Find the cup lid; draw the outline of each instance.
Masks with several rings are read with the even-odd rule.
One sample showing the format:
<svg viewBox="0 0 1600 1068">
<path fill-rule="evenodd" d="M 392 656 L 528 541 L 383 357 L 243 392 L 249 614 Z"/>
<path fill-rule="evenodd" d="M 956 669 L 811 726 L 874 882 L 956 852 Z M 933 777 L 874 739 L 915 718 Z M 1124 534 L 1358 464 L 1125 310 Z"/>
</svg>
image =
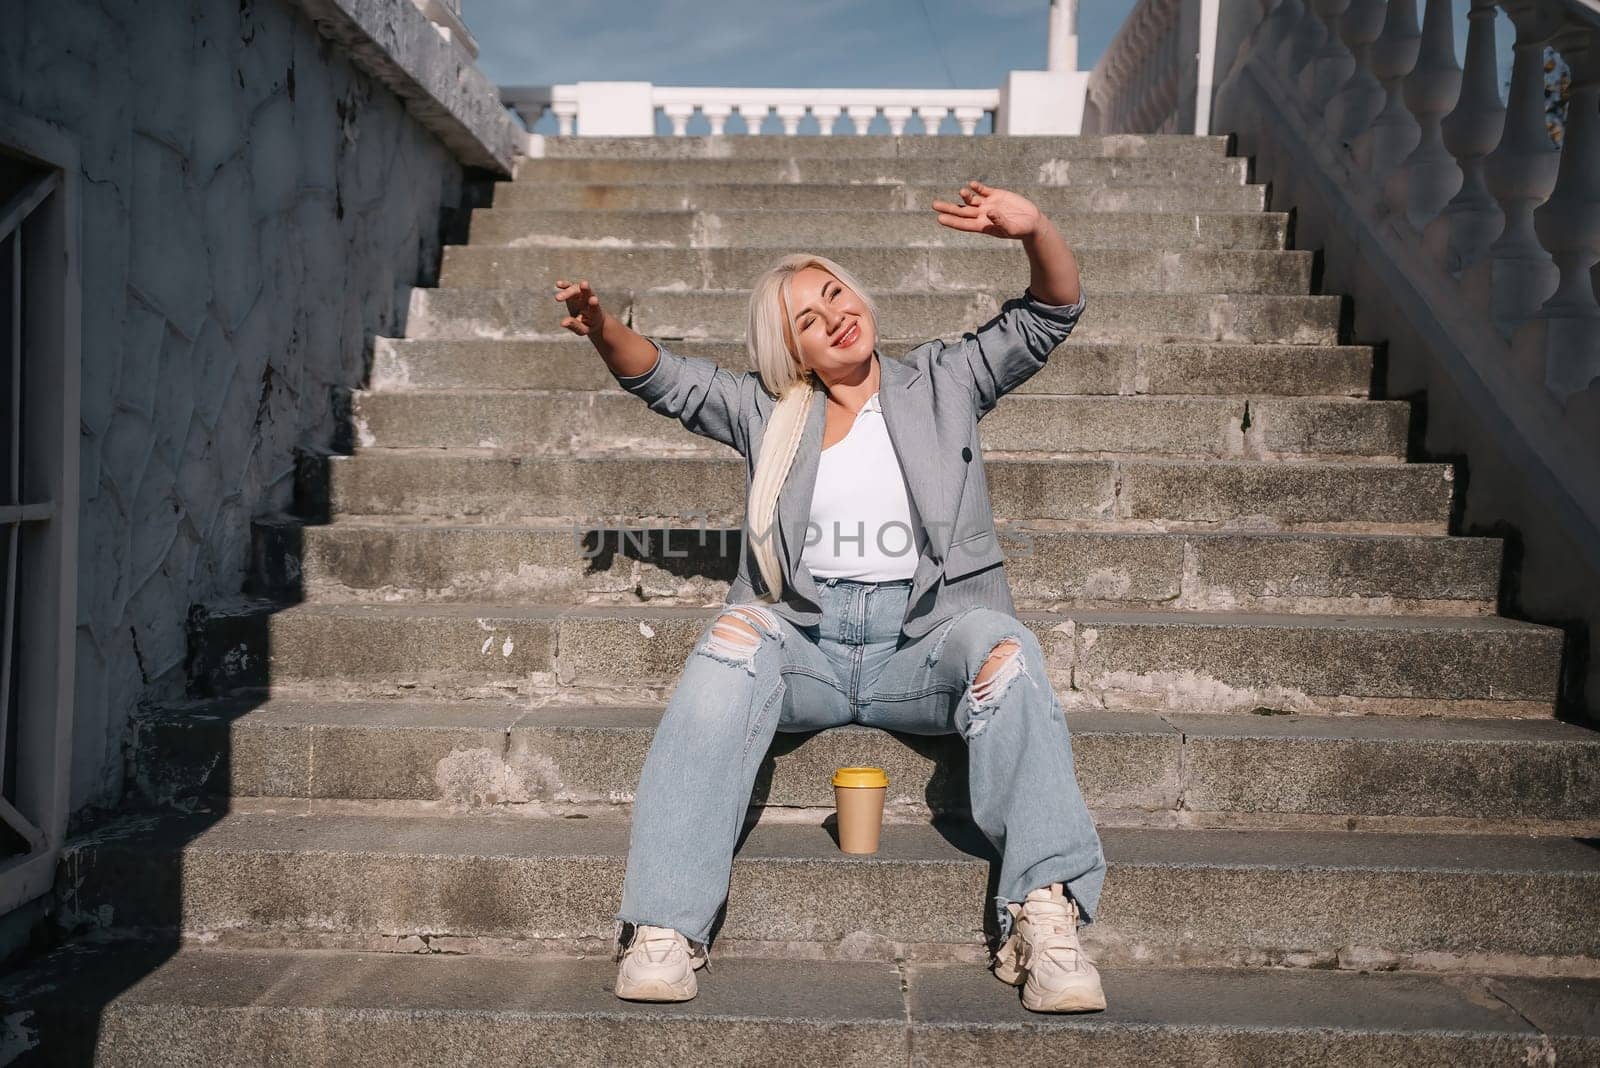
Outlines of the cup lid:
<svg viewBox="0 0 1600 1068">
<path fill-rule="evenodd" d="M 888 784 L 887 776 L 883 768 L 864 766 L 838 768 L 833 777 L 832 784 L 839 787 L 872 788 L 885 788 Z"/>
</svg>

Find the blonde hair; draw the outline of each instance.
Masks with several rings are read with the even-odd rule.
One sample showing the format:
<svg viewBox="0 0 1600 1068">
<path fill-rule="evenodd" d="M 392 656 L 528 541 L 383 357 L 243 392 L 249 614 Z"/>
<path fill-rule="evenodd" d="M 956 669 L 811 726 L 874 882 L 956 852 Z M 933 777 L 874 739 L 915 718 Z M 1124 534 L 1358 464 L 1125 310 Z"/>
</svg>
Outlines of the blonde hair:
<svg viewBox="0 0 1600 1068">
<path fill-rule="evenodd" d="M 767 588 L 764 600 L 776 602 L 783 589 L 774 536 L 778 496 L 788 476 L 804 432 L 815 392 L 816 375 L 800 362 L 790 313 L 792 276 L 807 266 L 823 269 L 856 294 L 868 310 L 876 338 L 877 306 L 855 275 L 831 259 L 816 254 L 796 253 L 784 257 L 755 281 L 750 302 L 747 341 L 751 363 L 768 393 L 778 399 L 765 428 L 763 442 L 754 470 L 747 503 L 747 518 L 758 568 Z"/>
</svg>

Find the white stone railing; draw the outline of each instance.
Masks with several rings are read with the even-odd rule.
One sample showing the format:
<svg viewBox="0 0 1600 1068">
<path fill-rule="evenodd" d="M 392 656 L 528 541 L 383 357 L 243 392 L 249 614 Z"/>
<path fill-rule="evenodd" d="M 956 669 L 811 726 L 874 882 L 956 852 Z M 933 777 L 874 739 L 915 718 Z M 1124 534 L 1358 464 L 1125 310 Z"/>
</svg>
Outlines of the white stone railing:
<svg viewBox="0 0 1600 1068">
<path fill-rule="evenodd" d="M 1573 659 L 1584 679 L 1574 690 L 1600 719 L 1600 275 L 1600 0 L 1470 0 L 1464 69 L 1457 59 L 1451 0 L 1265 0 L 1215 95 L 1212 130 L 1234 136 L 1238 153 L 1252 158 L 1253 181 L 1269 183 L 1274 206 L 1295 211 L 1295 245 L 1322 250 L 1324 290 L 1352 296 L 1354 340 L 1385 345 L 1382 395 L 1426 397 L 1426 447 L 1432 455 L 1466 460 L 1461 529 L 1511 537 L 1517 558 L 1508 609 L 1527 618 L 1578 624 L 1588 654 Z M 1559 53 L 1572 73 L 1563 135 L 1546 121 L 1545 49 Z M 1508 99 L 1500 101 L 1496 41 L 1497 7 L 1514 27 Z M 1100 116 L 1147 115 L 1113 103 Z"/>
<path fill-rule="evenodd" d="M 1239 44 L 1260 19 L 1258 4 L 1245 0 L 1139 0 L 1088 76 L 1082 133 L 1116 132 L 1209 134 L 1212 101 L 1217 80 L 1226 69 Z"/>
<path fill-rule="evenodd" d="M 1420 255 L 1452 280 L 1463 309 L 1539 366 L 1528 385 L 1544 387 L 1561 400 L 1600 384 L 1600 310 L 1593 269 L 1600 260 L 1600 3 L 1595 0 L 1504 0 L 1500 3 L 1515 29 L 1510 95 L 1503 106 L 1496 86 L 1495 0 L 1471 0 L 1465 71 L 1456 62 L 1449 0 L 1425 0 L 1425 17 L 1419 29 L 1416 0 L 1280 0 L 1253 40 L 1251 70 L 1274 81 L 1308 127 L 1328 145 L 1337 146 L 1371 191 L 1389 224 L 1412 238 Z M 1562 55 L 1573 72 L 1564 141 L 1558 146 L 1546 122 L 1544 52 L 1547 46 Z"/>
<path fill-rule="evenodd" d="M 656 86 L 645 82 L 581 82 L 576 84 L 505 89 L 501 96 L 530 129 L 547 113 L 555 115 L 559 136 L 573 136 L 581 115 L 583 127 L 631 128 L 640 136 L 655 133 L 658 111 L 670 122 L 674 136 L 685 136 L 689 120 L 698 111 L 708 121 L 711 136 L 725 135 L 729 118 L 737 112 L 748 135 L 759 134 L 768 115 L 775 112 L 786 136 L 794 136 L 807 113 L 816 118 L 821 136 L 836 135 L 843 119 L 859 135 L 865 135 L 873 119 L 882 114 L 892 135 L 903 135 L 913 115 L 920 120 L 921 133 L 937 134 L 948 115 L 961 135 L 972 136 L 985 115 L 993 116 L 1000 106 L 1000 90 L 783 89 Z"/>
</svg>

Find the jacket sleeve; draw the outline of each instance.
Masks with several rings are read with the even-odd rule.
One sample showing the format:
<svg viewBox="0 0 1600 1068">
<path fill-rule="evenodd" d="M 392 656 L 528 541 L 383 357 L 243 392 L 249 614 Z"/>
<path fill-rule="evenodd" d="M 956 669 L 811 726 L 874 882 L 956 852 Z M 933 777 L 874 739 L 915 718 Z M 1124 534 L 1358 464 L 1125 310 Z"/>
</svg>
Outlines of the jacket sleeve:
<svg viewBox="0 0 1600 1068">
<path fill-rule="evenodd" d="M 752 392 L 753 371 L 736 375 L 708 358 L 686 356 L 675 352 L 655 338 L 648 338 L 658 349 L 657 360 L 650 370 L 634 376 L 613 376 L 624 390 L 644 400 L 652 411 L 678 419 L 688 430 L 730 446 L 742 454 L 746 453 L 745 407 Z"/>
<path fill-rule="evenodd" d="M 1072 331 L 1085 310 L 1086 292 L 1080 281 L 1080 299 L 1072 305 L 1054 305 L 1041 302 L 1026 287 L 1022 296 L 1006 301 L 997 316 L 952 345 L 937 340 L 929 356 L 929 366 L 934 373 L 959 377 L 972 387 L 977 418 L 981 418 L 996 406 L 1000 398 L 1042 369 L 1049 355 Z"/>
</svg>

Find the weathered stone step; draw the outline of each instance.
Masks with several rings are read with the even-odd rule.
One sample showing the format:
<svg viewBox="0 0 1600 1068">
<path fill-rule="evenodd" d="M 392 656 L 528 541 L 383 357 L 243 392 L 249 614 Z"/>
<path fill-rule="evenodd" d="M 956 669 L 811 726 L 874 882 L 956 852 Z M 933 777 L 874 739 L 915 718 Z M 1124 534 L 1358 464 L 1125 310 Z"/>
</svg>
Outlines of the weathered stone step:
<svg viewBox="0 0 1600 1068">
<path fill-rule="evenodd" d="M 995 248 L 995 237 L 943 226 L 931 208 L 916 211 L 776 210 L 761 209 L 690 211 L 550 210 L 474 209 L 470 225 L 471 246 L 515 246 L 559 249 L 574 245 L 603 243 L 614 248 L 707 248 L 734 247 L 789 250 L 812 245 L 977 248 Z M 1280 212 L 1127 212 L 1055 212 L 1050 219 L 1074 246 L 1181 249 L 1285 249 L 1288 214 Z"/>
<path fill-rule="evenodd" d="M 557 280 L 588 279 L 605 301 L 614 290 L 744 290 L 776 261 L 770 250 L 734 248 L 696 249 L 670 248 L 623 249 L 602 247 L 549 249 L 484 246 L 446 246 L 439 283 L 446 288 L 514 288 L 553 295 Z M 1075 248 L 1074 253 L 1093 292 L 1212 293 L 1303 295 L 1310 292 L 1312 253 L 1301 250 Z M 1020 294 L 1030 282 L 1029 262 L 1013 248 L 820 248 L 808 244 L 807 249 L 845 264 L 871 291 L 912 292 L 966 296 L 969 289 Z"/>
<path fill-rule="evenodd" d="M 622 1002 L 611 993 L 617 971 L 610 959 L 213 948 L 73 943 L 17 972 L 0 990 L 17 1009 L 16 1045 L 60 1063 L 147 1066 L 152 1049 L 168 1064 L 382 1064 L 398 1068 L 425 1068 L 458 1061 L 468 1048 L 474 1065 L 610 1066 L 659 1062 L 664 1055 L 706 1067 L 802 1064 L 916 1067 L 1039 1062 L 1129 1064 L 1286 1064 L 1304 1058 L 1309 1047 L 1342 1065 L 1447 1064 L 1463 1068 L 1520 1063 L 1536 1057 L 1571 1065 L 1600 1061 L 1600 1028 L 1591 1009 L 1600 992 L 1598 980 L 1309 970 L 1121 967 L 1101 971 L 1108 1007 L 1102 1012 L 1056 1016 L 1032 1014 L 980 964 L 773 960 L 719 956 L 689 1004 L 665 1006 Z"/>
<path fill-rule="evenodd" d="M 1456 827 L 1525 826 L 1551 834 L 1579 822 L 1586 830 L 1600 825 L 1600 732 L 1558 721 L 1277 715 L 1190 715 L 1078 709 L 1068 715 L 1078 783 L 1099 824 L 1230 823 L 1329 826 L 1347 820 L 1381 827 L 1385 819 L 1454 821 Z M 501 812 L 528 802 L 607 806 L 631 803 L 662 707 L 571 705 L 530 709 L 515 702 L 325 701 L 234 697 L 153 707 L 137 715 L 131 750 L 134 789 L 149 804 L 172 805 L 221 798 L 439 801 L 475 812 Z M 956 735 L 912 736 L 852 725 L 813 733 L 777 735 L 752 794 L 755 805 L 831 808 L 833 769 L 862 763 L 888 771 L 887 819 L 900 820 L 969 811 L 966 743 Z"/>
<path fill-rule="evenodd" d="M 1017 616 L 1040 640 L 1063 705 L 1199 712 L 1245 712 L 1260 708 L 1312 713 L 1443 714 L 1465 716 L 1551 716 L 1563 643 L 1561 630 L 1499 617 L 1356 616 L 1118 611 L 1020 612 Z M 326 695 L 431 693 L 440 696 L 520 693 L 559 687 L 567 694 L 603 693 L 614 703 L 665 700 L 716 608 L 453 603 L 417 604 L 274 605 L 247 602 L 217 608 L 194 626 L 191 668 L 200 693 L 220 693 L 232 688 L 314 684 Z"/>
<path fill-rule="evenodd" d="M 985 459 L 986 480 L 996 518 L 1093 530 L 1136 529 L 1312 530 L 1437 534 L 1447 532 L 1453 472 L 1449 465 L 1350 461 L 1338 463 L 1129 459 L 1018 459 L 990 456 Z M 728 449 L 725 457 L 577 458 L 504 456 L 491 450 L 373 449 L 347 456 L 307 457 L 300 465 L 299 501 L 302 515 L 328 508 L 334 514 L 501 517 L 530 516 L 633 523 L 667 516 L 738 528 L 746 510 L 747 463 Z"/>
<path fill-rule="evenodd" d="M 1019 608 L 1115 608 L 1464 615 L 1496 611 L 1502 544 L 1495 538 L 1375 534 L 1029 531 L 998 527 L 1011 590 Z M 720 604 L 734 575 L 742 548 L 742 528 L 656 527 L 586 529 L 561 520 L 490 523 L 342 516 L 327 525 L 286 516 L 253 521 L 253 589 L 290 600 L 330 602 L 509 600 Z"/>
<path fill-rule="evenodd" d="M 1366 346 L 1317 346 L 1273 344 L 1089 342 L 1073 334 L 1065 359 L 1054 357 L 1011 394 L 1050 393 L 1093 395 L 1209 395 L 1234 394 L 1367 397 L 1371 388 L 1372 350 Z M 588 339 L 570 336 L 545 340 L 443 339 L 434 340 L 377 338 L 370 382 L 375 389 L 488 388 L 617 389 L 616 381 Z M 737 373 L 751 369 L 746 345 L 741 340 L 697 340 L 683 352 L 708 358 Z M 921 342 L 917 339 L 881 338 L 878 346 L 882 354 L 899 359 Z"/>
<path fill-rule="evenodd" d="M 686 181 L 733 183 L 798 184 L 919 184 L 957 189 L 972 178 L 1003 188 L 1038 186 L 1100 186 L 1243 185 L 1250 177 L 1250 159 L 1210 154 L 1192 157 L 1102 157 L 1052 158 L 1036 163 L 992 158 L 979 163 L 954 168 L 948 161 L 920 159 L 821 159 L 787 158 L 671 160 L 629 159 L 523 159 L 518 161 L 516 185 L 578 182 L 624 184 L 681 184 Z"/>
<path fill-rule="evenodd" d="M 1409 402 L 1259 397 L 1077 397 L 1030 394 L 1009 396 L 978 425 L 980 444 L 985 451 L 1117 456 L 1152 455 L 1193 458 L 1405 460 Z M 651 410 L 638 398 L 619 389 L 606 391 L 528 390 L 353 392 L 350 414 L 357 444 L 362 446 L 492 448 L 544 454 L 591 454 L 610 451 L 727 455 L 729 448 Z"/>
<path fill-rule="evenodd" d="M 889 183 L 833 182 L 808 184 L 700 181 L 687 177 L 677 183 L 613 183 L 558 181 L 497 183 L 492 196 L 494 209 L 585 210 L 716 210 L 749 209 L 912 210 L 930 208 L 934 199 L 957 203 L 964 179 L 935 183 Z M 1025 196 L 1047 214 L 1069 211 L 1260 211 L 1266 208 L 1266 186 L 1216 183 L 1133 186 L 1122 182 L 1102 185 L 1012 184 L 1004 187 Z"/>
<path fill-rule="evenodd" d="M 462 950 L 497 940 L 538 941 L 570 950 L 609 943 L 627 853 L 629 822 L 617 815 L 582 818 L 316 815 L 266 810 L 256 813 L 131 815 L 91 827 L 64 847 L 57 882 L 67 911 L 115 931 L 164 930 L 223 939 L 272 936 L 278 944 L 373 943 Z M 1329 831 L 1106 829 L 1098 829 L 1108 867 L 1095 921 L 1081 929 L 1085 948 L 1104 964 L 1272 964 L 1325 967 L 1427 964 L 1443 970 L 1542 968 L 1547 974 L 1591 970 L 1600 949 L 1600 852 L 1579 838 Z M 865 959 L 981 953 L 994 851 L 970 821 L 948 820 L 937 825 L 886 823 L 879 852 L 865 856 L 842 854 L 824 825 L 758 821 L 736 852 L 725 919 L 713 942 L 758 943 L 785 955 L 837 954 L 849 948 Z"/>
<path fill-rule="evenodd" d="M 1086 311 L 1069 340 L 1139 342 L 1190 341 L 1337 345 L 1344 297 L 1337 295 L 1295 295 L 1097 292 L 1088 296 L 1094 313 Z M 469 289 L 412 289 L 406 333 L 412 338 L 528 338 L 567 332 L 558 327 L 565 308 L 548 291 Z M 748 319 L 749 293 L 742 291 L 648 292 L 612 290 L 603 297 L 610 312 L 642 334 L 671 339 L 737 338 Z M 875 297 L 884 336 L 957 337 L 994 319 L 1005 301 L 1021 294 L 968 293 L 880 293 Z"/>
<path fill-rule="evenodd" d="M 551 136 L 544 139 L 541 159 L 671 160 L 690 167 L 697 161 L 760 159 L 795 160 L 881 159 L 956 162 L 1011 162 L 1090 158 L 1212 158 L 1226 155 L 1230 135 L 1203 136 L 1174 134 L 1029 135 L 997 137 L 934 137 L 902 134 L 825 137 L 740 137 L 736 136 L 622 137 Z M 534 159 L 524 159 L 523 166 L 533 165 Z"/>
</svg>

